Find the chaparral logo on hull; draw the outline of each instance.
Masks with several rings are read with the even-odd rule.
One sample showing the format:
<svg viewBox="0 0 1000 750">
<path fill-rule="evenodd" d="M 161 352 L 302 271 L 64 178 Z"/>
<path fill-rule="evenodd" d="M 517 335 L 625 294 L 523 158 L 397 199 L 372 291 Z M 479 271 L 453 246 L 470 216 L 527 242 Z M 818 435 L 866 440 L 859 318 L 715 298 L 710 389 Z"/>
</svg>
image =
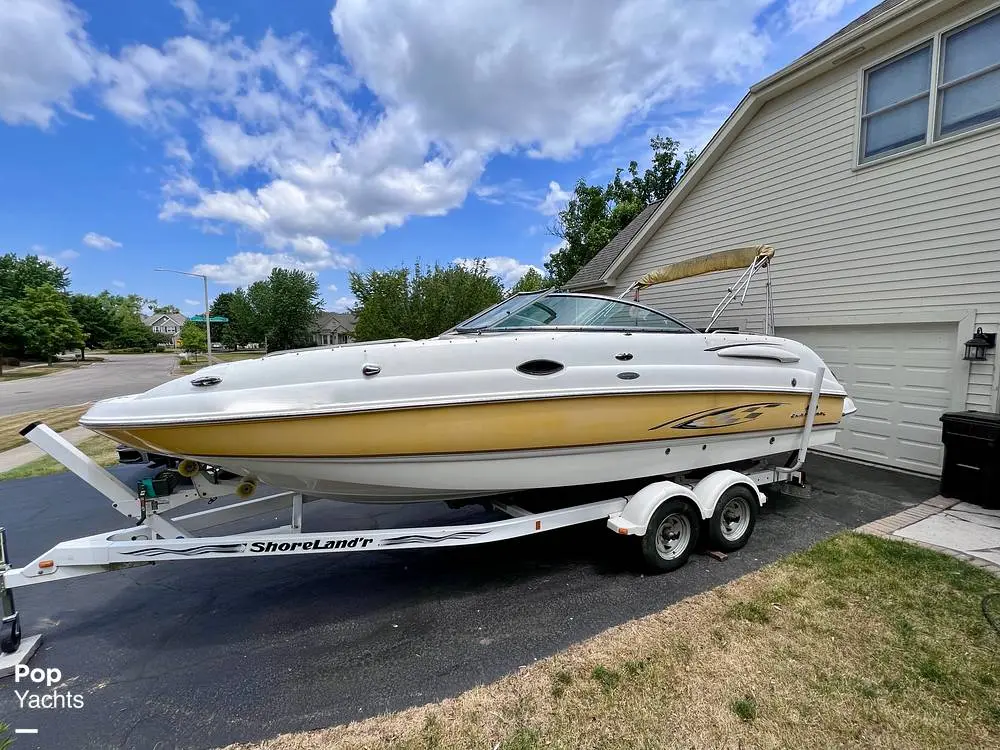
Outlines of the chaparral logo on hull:
<svg viewBox="0 0 1000 750">
<path fill-rule="evenodd" d="M 652 431 L 667 427 L 678 429 L 688 430 L 722 428 L 751 422 L 760 418 L 767 410 L 786 405 L 782 403 L 766 402 L 707 410 L 684 416 L 649 428 Z"/>
<path fill-rule="evenodd" d="M 362 549 L 375 542 L 372 538 L 355 537 L 348 539 L 324 540 L 316 539 L 308 541 L 281 542 L 267 541 L 252 542 L 248 546 L 247 553 L 266 553 L 304 551 L 316 551 L 340 549 Z"/>
</svg>

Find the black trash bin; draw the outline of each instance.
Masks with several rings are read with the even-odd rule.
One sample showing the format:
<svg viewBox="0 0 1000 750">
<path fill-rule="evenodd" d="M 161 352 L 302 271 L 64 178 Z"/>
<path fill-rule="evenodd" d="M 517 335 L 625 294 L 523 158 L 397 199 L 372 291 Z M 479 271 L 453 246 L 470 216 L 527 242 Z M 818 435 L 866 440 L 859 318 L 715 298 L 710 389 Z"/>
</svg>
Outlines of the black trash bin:
<svg viewBox="0 0 1000 750">
<path fill-rule="evenodd" d="M 1000 430 L 1000 414 L 987 412 L 967 411 L 946 413 L 941 416 L 944 448 L 944 462 L 941 480 L 941 495 L 992 508 L 1000 508 Z"/>
</svg>

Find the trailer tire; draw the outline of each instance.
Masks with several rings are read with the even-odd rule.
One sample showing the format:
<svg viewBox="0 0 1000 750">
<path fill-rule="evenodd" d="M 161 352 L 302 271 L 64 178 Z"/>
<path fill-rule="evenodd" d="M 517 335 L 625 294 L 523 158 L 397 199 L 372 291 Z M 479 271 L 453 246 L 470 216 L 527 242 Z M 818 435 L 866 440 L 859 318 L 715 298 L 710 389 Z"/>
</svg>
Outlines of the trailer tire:
<svg viewBox="0 0 1000 750">
<path fill-rule="evenodd" d="M 708 523 L 709 542 L 711 549 L 724 552 L 733 552 L 745 546 L 754 530 L 759 510 L 759 501 L 755 491 L 743 484 L 738 484 L 731 487 L 722 494 L 716 504 L 715 512 Z"/>
<path fill-rule="evenodd" d="M 0 651 L 5 654 L 10 654 L 16 652 L 20 645 L 22 638 L 20 620 L 19 614 L 15 614 L 12 618 L 5 620 L 0 627 Z"/>
<path fill-rule="evenodd" d="M 690 503 L 680 498 L 672 498 L 663 502 L 651 516 L 646 532 L 640 539 L 640 548 L 645 567 L 652 572 L 657 573 L 672 571 L 684 566 L 697 544 L 700 527 L 700 519 Z"/>
</svg>

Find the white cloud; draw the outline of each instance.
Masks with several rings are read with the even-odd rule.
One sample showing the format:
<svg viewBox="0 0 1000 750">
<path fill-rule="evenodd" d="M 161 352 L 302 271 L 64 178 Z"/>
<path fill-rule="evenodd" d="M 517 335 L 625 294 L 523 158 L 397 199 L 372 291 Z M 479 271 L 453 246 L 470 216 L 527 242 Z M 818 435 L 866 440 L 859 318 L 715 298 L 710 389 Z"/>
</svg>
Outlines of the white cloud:
<svg viewBox="0 0 1000 750">
<path fill-rule="evenodd" d="M 511 257 L 503 256 L 490 256 L 482 259 L 490 273 L 500 277 L 503 283 L 507 287 L 513 286 L 529 270 L 533 268 L 544 276 L 544 270 L 532 264 L 525 264 Z M 458 265 L 470 268 L 476 263 L 476 259 L 464 258 L 455 258 L 453 262 Z"/>
<path fill-rule="evenodd" d="M 857 0 L 789 0 L 786 12 L 792 27 L 797 29 L 807 25 L 816 24 L 837 17 L 847 5 L 853 4 Z"/>
<path fill-rule="evenodd" d="M 338 288 L 336 284 L 330 284 L 326 287 L 328 292 L 334 293 L 338 291 Z"/>
<path fill-rule="evenodd" d="M 89 117 L 76 111 L 73 106 L 73 93 L 75 89 L 90 82 L 94 75 L 94 62 L 97 56 L 84 30 L 84 16 L 70 3 L 63 0 L 3 0 L 0 4 L 0 119 L 11 125 L 34 125 L 47 129 L 58 110 L 75 116 Z"/>
<path fill-rule="evenodd" d="M 69 261 L 79 257 L 79 253 L 76 251 L 71 249 L 67 249 L 60 252 L 57 257 L 62 260 Z"/>
<path fill-rule="evenodd" d="M 304 260 L 288 253 L 241 252 L 227 258 L 224 264 L 200 264 L 191 269 L 193 273 L 204 274 L 217 283 L 233 285 L 244 285 L 266 278 L 274 268 L 279 267 L 302 270 L 314 273 L 326 269 L 351 267 L 354 263 L 352 258 L 331 252 L 326 256 L 310 260 Z"/>
<path fill-rule="evenodd" d="M 357 304 L 356 298 L 343 296 L 333 302 L 329 311 L 336 312 L 346 312 Z"/>
<path fill-rule="evenodd" d="M 113 286 L 120 288 L 125 288 L 126 286 L 125 282 L 124 282 L 120 280 L 114 280 L 111 282 Z"/>
<path fill-rule="evenodd" d="M 552 255 L 566 248 L 567 245 L 565 240 L 560 240 L 559 242 L 549 247 L 546 251 L 543 256 L 543 263 L 547 262 L 551 259 Z"/>
<path fill-rule="evenodd" d="M 30 246 L 29 251 L 32 254 L 38 255 L 45 252 L 45 248 L 42 244 L 34 244 Z"/>
<path fill-rule="evenodd" d="M 203 306 L 203 301 L 189 299 L 185 298 L 184 301 L 186 305 L 192 308 L 196 308 L 200 305 Z"/>
<path fill-rule="evenodd" d="M 548 192 L 543 200 L 537 207 L 542 214 L 549 216 L 554 216 L 564 209 L 567 203 L 572 197 L 574 193 L 562 189 L 559 183 L 555 181 L 550 181 Z"/>
<path fill-rule="evenodd" d="M 88 232 L 82 239 L 83 243 L 90 247 L 102 250 L 109 250 L 113 248 L 117 248 L 122 247 L 122 243 L 118 242 L 107 236 L 98 234 L 94 232 Z"/>
<path fill-rule="evenodd" d="M 567 13 L 564 3 L 529 0 L 397 0 L 372 4 L 366 0 L 339 0 L 331 14 L 335 32 L 356 73 L 387 107 L 413 110 L 420 128 L 458 147 L 487 152 L 523 147 L 538 155 L 560 157 L 611 138 L 625 122 L 682 91 L 717 82 L 735 82 L 756 73 L 770 42 L 755 26 L 756 16 L 771 0 L 689 0 L 681 3 L 658 0 L 584 0 Z"/>
</svg>

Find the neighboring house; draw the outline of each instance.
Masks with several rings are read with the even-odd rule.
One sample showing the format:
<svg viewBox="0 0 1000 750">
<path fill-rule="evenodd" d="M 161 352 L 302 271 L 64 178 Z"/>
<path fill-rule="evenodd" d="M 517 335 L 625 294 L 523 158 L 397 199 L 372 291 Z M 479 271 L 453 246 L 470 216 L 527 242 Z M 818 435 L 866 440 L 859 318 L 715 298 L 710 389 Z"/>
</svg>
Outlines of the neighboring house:
<svg viewBox="0 0 1000 750">
<path fill-rule="evenodd" d="M 314 344 L 322 346 L 327 345 L 348 343 L 354 341 L 354 329 L 356 318 L 349 313 L 319 312 L 316 321 L 316 329 L 314 333 Z"/>
<path fill-rule="evenodd" d="M 163 313 L 161 314 L 153 314 L 145 317 L 143 321 L 155 333 L 159 333 L 169 335 L 171 340 L 171 345 L 176 347 L 180 334 L 181 329 L 188 318 L 181 313 Z"/>
<path fill-rule="evenodd" d="M 619 294 L 641 275 L 664 264 L 714 251 L 761 243 L 776 248 L 772 270 L 776 333 L 800 340 L 818 350 L 857 403 L 858 413 L 847 420 L 833 452 L 850 458 L 929 475 L 940 475 L 942 456 L 940 415 L 950 410 L 998 411 L 996 349 L 987 350 L 987 362 L 964 362 L 964 344 L 978 328 L 994 333 L 1000 325 L 1000 43 L 1000 3 L 995 0 L 886 0 L 784 69 L 753 86 L 666 200 L 646 210 L 623 243 L 599 254 L 568 283 L 569 288 Z M 640 299 L 702 328 L 737 272 L 727 272 L 652 287 L 641 292 Z M 762 276 L 743 307 L 734 304 L 718 324 L 759 332 L 763 322 Z"/>
</svg>

